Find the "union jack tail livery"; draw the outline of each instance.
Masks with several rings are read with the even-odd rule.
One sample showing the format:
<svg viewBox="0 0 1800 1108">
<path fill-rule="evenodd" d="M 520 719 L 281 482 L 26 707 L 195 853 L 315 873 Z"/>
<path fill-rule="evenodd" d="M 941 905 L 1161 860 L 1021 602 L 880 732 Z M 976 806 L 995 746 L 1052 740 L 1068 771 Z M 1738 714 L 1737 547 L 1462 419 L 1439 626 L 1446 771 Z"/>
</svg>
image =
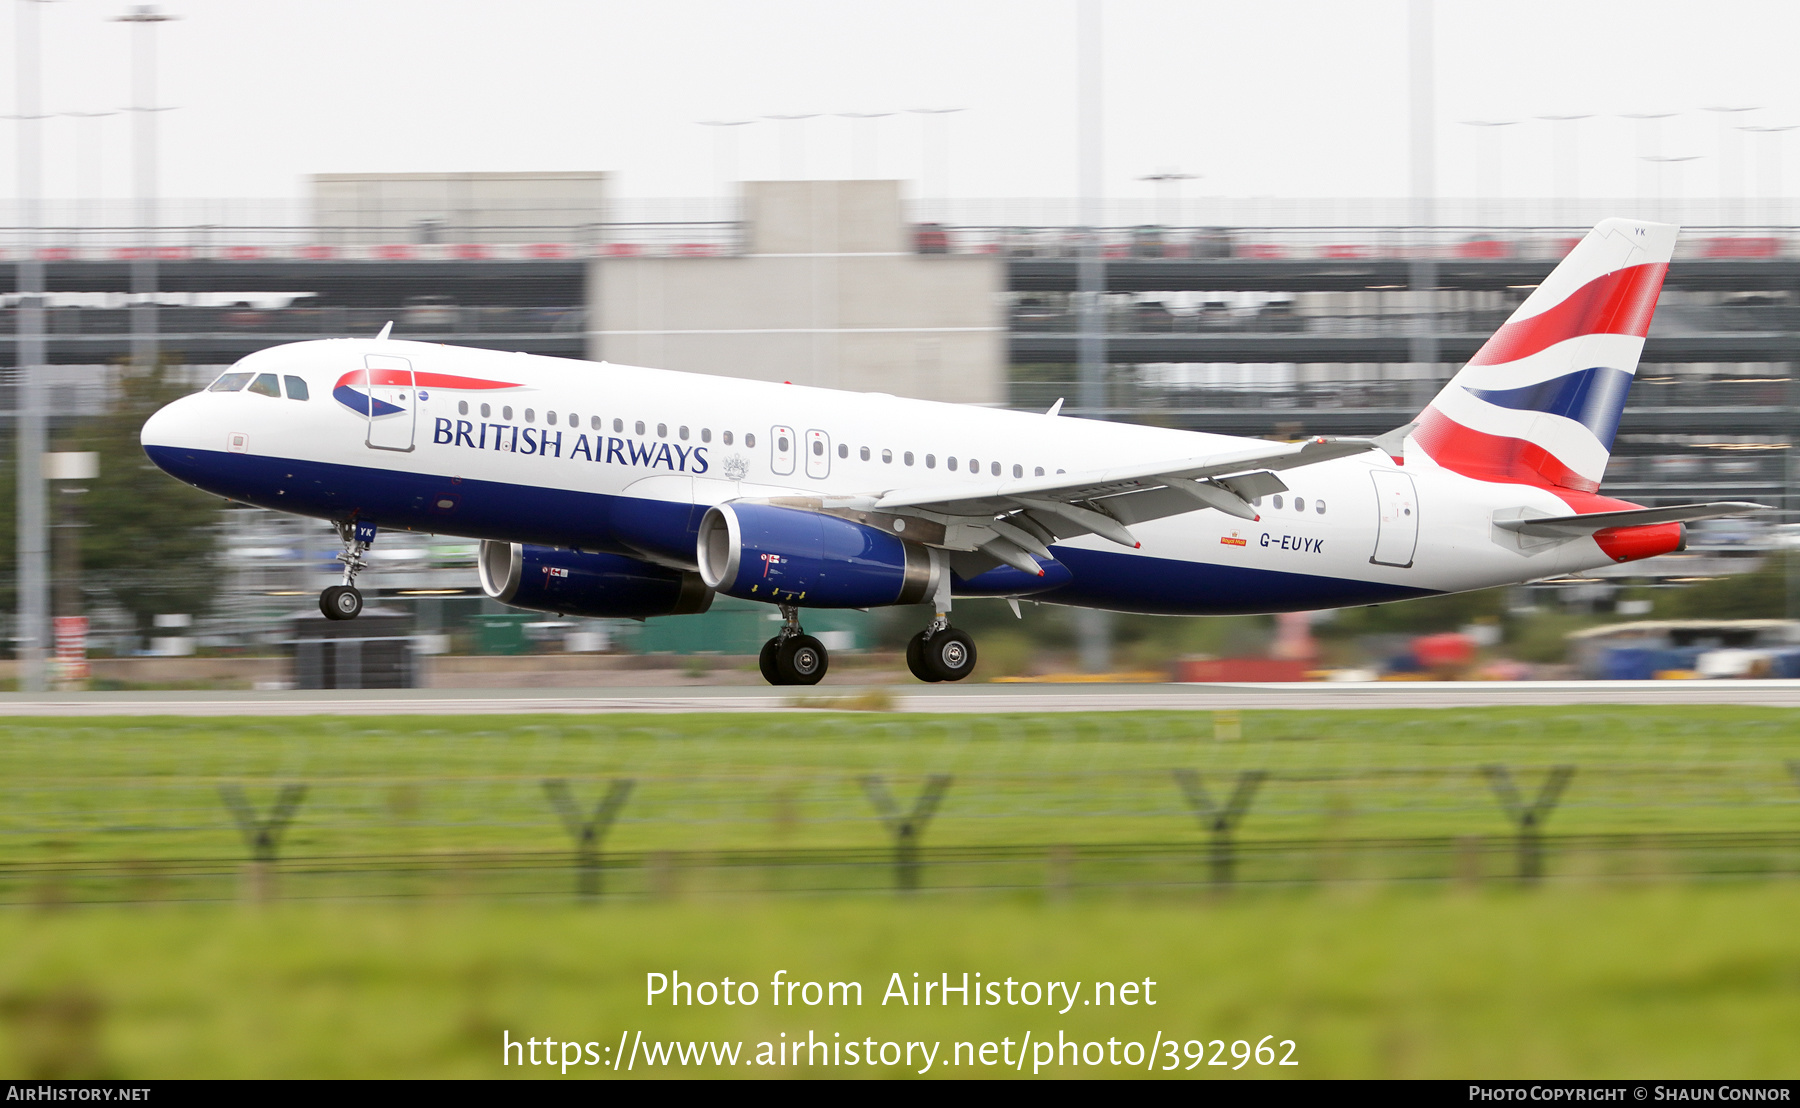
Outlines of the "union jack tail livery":
<svg viewBox="0 0 1800 1108">
<path fill-rule="evenodd" d="M 1412 441 L 1443 468 L 1480 480 L 1531 485 L 1562 493 L 1589 494 L 1598 489 L 1680 228 L 1671 225 L 1610 218 L 1596 225 L 1419 415 Z"/>
</svg>

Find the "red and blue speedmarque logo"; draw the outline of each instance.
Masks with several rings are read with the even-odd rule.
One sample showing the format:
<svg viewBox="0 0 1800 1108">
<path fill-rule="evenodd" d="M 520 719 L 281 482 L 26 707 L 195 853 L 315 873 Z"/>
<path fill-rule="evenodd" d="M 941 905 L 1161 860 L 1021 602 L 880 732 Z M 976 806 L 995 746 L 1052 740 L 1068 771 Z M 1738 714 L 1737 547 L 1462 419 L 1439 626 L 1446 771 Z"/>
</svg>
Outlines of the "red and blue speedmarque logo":
<svg viewBox="0 0 1800 1108">
<path fill-rule="evenodd" d="M 372 368 L 349 371 L 339 378 L 332 390 L 333 398 L 359 415 L 376 418 L 404 413 L 407 409 L 394 401 L 406 399 L 407 392 L 417 389 L 421 400 L 431 388 L 475 391 L 517 388 L 518 384 L 444 374 L 389 368 Z M 390 398 L 376 395 L 377 391 L 386 392 Z"/>
</svg>

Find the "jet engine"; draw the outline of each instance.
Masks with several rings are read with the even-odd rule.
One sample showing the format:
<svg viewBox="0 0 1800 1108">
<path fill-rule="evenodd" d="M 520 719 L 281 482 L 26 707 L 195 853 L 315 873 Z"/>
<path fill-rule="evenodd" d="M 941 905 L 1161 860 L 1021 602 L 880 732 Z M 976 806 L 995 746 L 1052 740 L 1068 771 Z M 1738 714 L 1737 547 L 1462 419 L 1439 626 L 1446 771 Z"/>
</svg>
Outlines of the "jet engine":
<svg viewBox="0 0 1800 1108">
<path fill-rule="evenodd" d="M 733 597 L 824 608 L 858 608 L 917 603 L 931 598 L 950 567 L 943 552 L 901 539 L 875 527 L 820 512 L 756 503 L 731 503 L 711 507 L 701 521 L 696 548 L 700 574 L 707 586 Z"/>
<path fill-rule="evenodd" d="M 702 613 L 710 607 L 713 593 L 694 573 L 667 568 L 622 555 L 574 551 L 551 547 L 485 540 L 481 544 L 478 565 L 482 590 L 489 597 L 515 607 L 576 616 L 627 618 Z"/>
</svg>

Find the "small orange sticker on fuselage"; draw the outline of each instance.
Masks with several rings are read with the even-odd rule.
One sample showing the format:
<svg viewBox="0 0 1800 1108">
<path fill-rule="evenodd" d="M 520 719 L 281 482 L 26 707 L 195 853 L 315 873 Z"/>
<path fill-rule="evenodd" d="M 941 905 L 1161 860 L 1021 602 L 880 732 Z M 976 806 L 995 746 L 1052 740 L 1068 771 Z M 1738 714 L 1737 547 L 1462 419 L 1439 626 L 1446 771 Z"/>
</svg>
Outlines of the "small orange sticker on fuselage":
<svg viewBox="0 0 1800 1108">
<path fill-rule="evenodd" d="M 1234 536 L 1222 536 L 1220 540 L 1221 544 L 1242 547 L 1247 546 L 1247 540 L 1243 538 Z"/>
</svg>

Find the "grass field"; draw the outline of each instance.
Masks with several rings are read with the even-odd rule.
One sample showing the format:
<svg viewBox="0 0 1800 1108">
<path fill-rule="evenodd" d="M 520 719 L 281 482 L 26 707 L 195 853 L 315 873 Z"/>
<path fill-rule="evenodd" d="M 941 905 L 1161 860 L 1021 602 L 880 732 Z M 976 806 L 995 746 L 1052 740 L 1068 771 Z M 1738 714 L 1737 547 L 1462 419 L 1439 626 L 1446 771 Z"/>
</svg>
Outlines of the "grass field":
<svg viewBox="0 0 1800 1108">
<path fill-rule="evenodd" d="M 502 1034 L 613 1045 L 623 1033 L 651 1040 L 746 1042 L 816 1037 L 942 1042 L 1067 1037 L 1074 1040 L 1295 1041 L 1298 1068 L 1199 1066 L 1186 1076 L 1685 1077 L 1793 1077 L 1800 1012 L 1800 888 L 1793 885 L 1591 888 L 1461 894 L 1419 890 L 1272 894 L 1145 904 L 1128 901 L 1053 906 L 1002 899 L 771 900 L 581 907 L 493 903 L 118 907 L 0 914 L 0 1070 L 9 1076 L 554 1076 L 558 1071 L 500 1066 Z M 890 973 L 1028 980 L 1155 980 L 1155 1008 L 903 1008 L 879 1003 Z M 690 979 L 763 982 L 755 1007 L 645 1007 L 646 973 L 674 969 Z M 627 1074 L 577 1065 L 568 1076 L 895 1075 L 920 1067 L 661 1067 L 638 1062 Z M 861 981 L 863 1006 L 773 1008 L 767 983 L 779 968 L 800 979 Z M 1129 1076 L 1138 1068 L 1063 1066 L 1047 1074 Z M 935 1076 L 1011 1075 L 1010 1068 L 937 1067 Z"/>
<path fill-rule="evenodd" d="M 499 1033 L 613 1044 L 621 1033 L 753 1042 L 808 1032 L 955 1042 L 1031 1034 L 1233 1042 L 1294 1039 L 1301 1068 L 1198 1066 L 1190 1075 L 1791 1076 L 1799 1013 L 1800 713 L 1771 709 L 1531 708 L 1466 710 L 1244 713 L 1238 739 L 1206 713 L 940 718 L 862 714 L 11 721 L 0 729 L 0 903 L 0 1043 L 0 1075 L 500 1075 Z M 1167 990 L 1158 1008 L 903 1010 L 876 1002 L 891 971 L 1091 981 L 1154 978 Z M 857 1010 L 645 1009 L 644 972 L 766 981 L 780 967 L 795 977 L 862 981 L 869 1000 Z M 620 778 L 636 783 L 600 846 L 605 896 L 584 902 L 571 895 L 584 875 L 544 780 L 564 780 L 586 813 Z M 1528 804 L 1553 766 L 1575 767 L 1558 805 L 1542 817 L 1544 883 L 1515 883 L 1515 833 L 1485 766 L 1505 765 Z M 904 814 L 932 774 L 950 778 L 941 806 L 919 833 L 919 893 L 895 893 L 894 842 L 863 781 L 878 775 Z M 1191 769 L 1217 806 L 1249 770 L 1266 774 L 1233 832 L 1236 888 L 1216 888 L 1212 839 L 1171 773 Z M 307 785 L 273 863 L 255 864 L 219 790 L 238 786 L 263 815 L 283 785 Z"/>
</svg>

